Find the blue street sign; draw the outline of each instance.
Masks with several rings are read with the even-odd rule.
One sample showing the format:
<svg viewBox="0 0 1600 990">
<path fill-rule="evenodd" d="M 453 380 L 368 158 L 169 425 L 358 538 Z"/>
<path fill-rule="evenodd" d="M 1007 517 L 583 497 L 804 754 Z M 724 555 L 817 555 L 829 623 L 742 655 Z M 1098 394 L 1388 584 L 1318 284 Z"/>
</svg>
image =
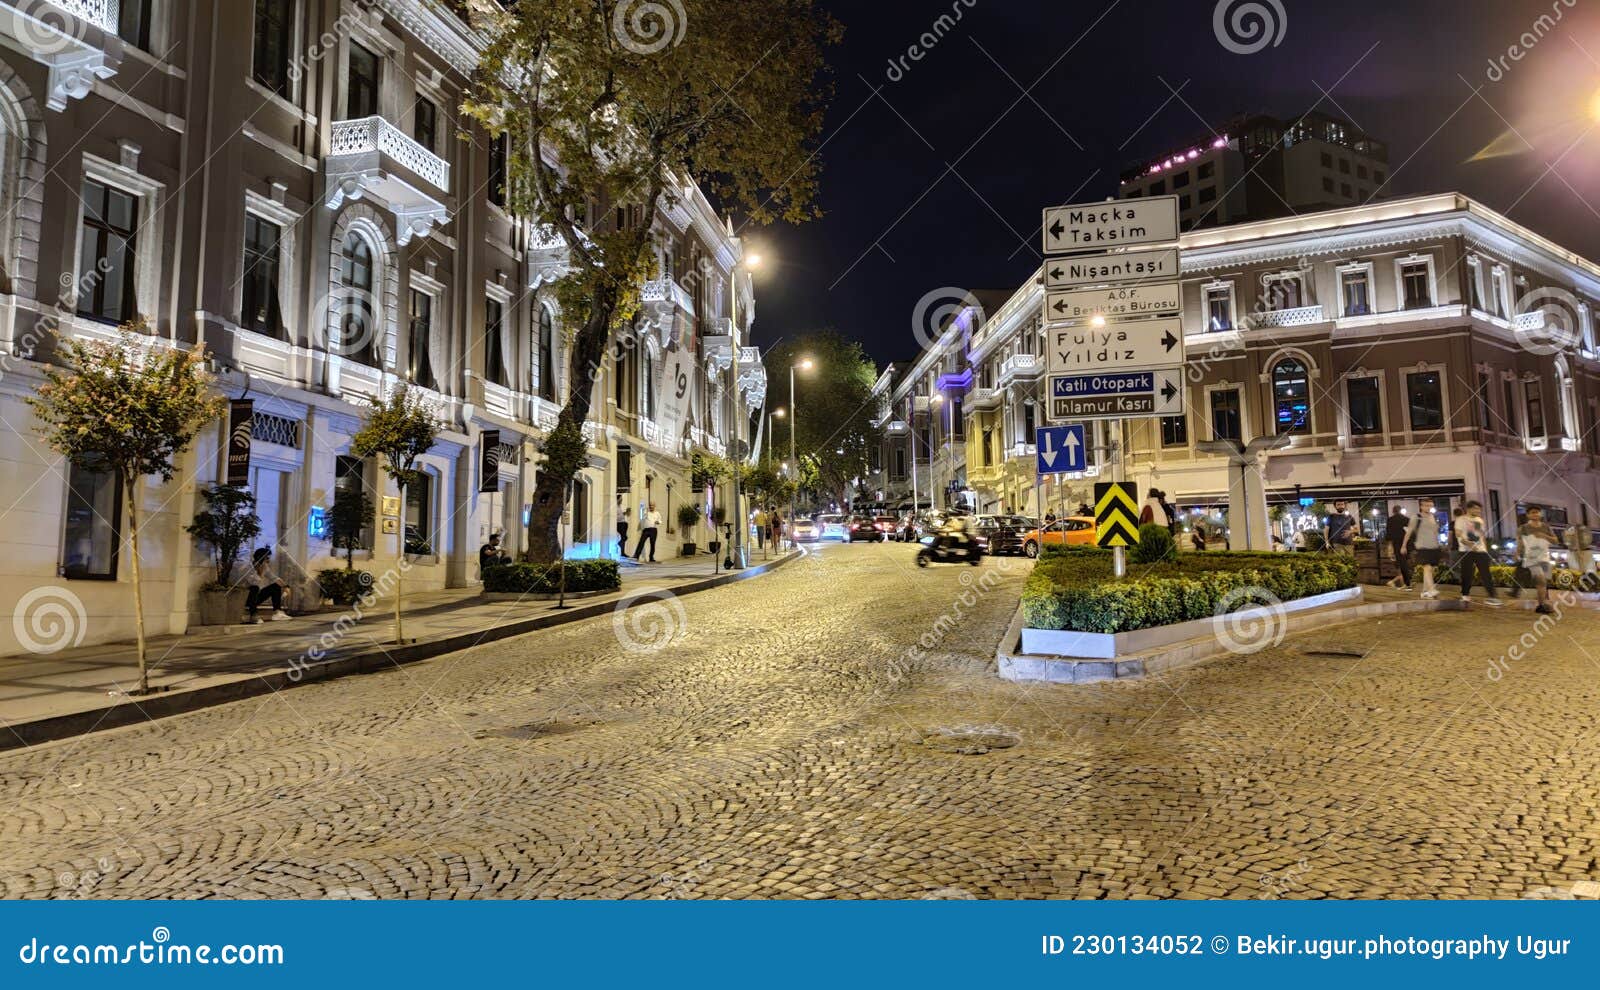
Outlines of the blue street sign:
<svg viewBox="0 0 1600 990">
<path fill-rule="evenodd" d="M 1085 471 L 1087 450 L 1084 425 L 1078 424 L 1066 426 L 1039 428 L 1036 432 L 1036 449 L 1037 471 L 1040 475 Z"/>
</svg>

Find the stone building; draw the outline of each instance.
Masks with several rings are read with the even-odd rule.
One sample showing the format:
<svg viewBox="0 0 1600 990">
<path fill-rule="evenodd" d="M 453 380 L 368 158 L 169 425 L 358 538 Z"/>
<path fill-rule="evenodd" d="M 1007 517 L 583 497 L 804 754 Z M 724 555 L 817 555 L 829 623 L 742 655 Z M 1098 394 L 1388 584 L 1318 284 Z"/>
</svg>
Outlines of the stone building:
<svg viewBox="0 0 1600 990">
<path fill-rule="evenodd" d="M 248 485 L 256 495 L 263 536 L 303 596 L 313 593 L 316 570 L 333 564 L 325 517 L 337 487 L 360 485 L 387 496 L 356 564 L 379 570 L 406 553 L 408 588 L 444 589 L 477 582 L 476 549 L 494 531 L 520 550 L 541 439 L 574 384 L 566 379 L 566 325 L 549 285 L 563 269 L 560 242 L 504 209 L 505 148 L 457 112 L 483 44 L 451 4 L 433 0 L 0 0 L 0 354 L 0 462 L 7 548 L 0 595 L 16 603 L 45 585 L 61 589 L 85 615 L 86 642 L 129 637 L 133 618 L 118 492 L 110 479 L 71 468 L 39 442 L 25 404 L 62 337 L 109 338 L 118 324 L 141 315 L 161 343 L 207 347 L 222 393 L 251 403 Z M 606 207 L 591 223 L 649 222 L 656 231 L 662 277 L 644 289 L 645 313 L 603 368 L 589 424 L 590 463 L 575 486 L 563 537 L 574 556 L 616 556 L 615 521 L 654 498 L 665 516 L 691 493 L 691 452 L 726 453 L 766 388 L 755 349 L 746 344 L 755 306 L 739 240 L 687 177 L 655 218 Z M 227 422 L 206 431 L 171 485 L 143 485 L 147 620 L 155 632 L 184 631 L 209 570 L 183 530 L 205 485 L 223 480 Z M 403 507 L 377 464 L 348 455 L 364 404 L 403 382 L 425 390 L 445 425 Z M 0 653 L 17 650 L 10 625 L 0 628 Z"/>
</svg>

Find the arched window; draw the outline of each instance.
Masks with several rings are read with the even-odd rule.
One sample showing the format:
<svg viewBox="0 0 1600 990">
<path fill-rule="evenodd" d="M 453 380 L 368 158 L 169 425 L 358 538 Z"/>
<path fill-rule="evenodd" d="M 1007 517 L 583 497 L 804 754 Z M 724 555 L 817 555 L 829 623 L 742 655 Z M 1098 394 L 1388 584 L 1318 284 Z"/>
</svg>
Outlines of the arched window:
<svg viewBox="0 0 1600 990">
<path fill-rule="evenodd" d="M 551 401 L 556 400 L 554 355 L 555 351 L 553 319 L 550 310 L 544 306 L 538 306 L 538 320 L 536 348 L 537 366 L 536 370 L 538 394 L 543 399 Z"/>
<path fill-rule="evenodd" d="M 1275 420 L 1277 434 L 1304 434 L 1310 432 L 1309 380 L 1306 365 L 1297 358 L 1284 358 L 1272 368 L 1272 383 Z"/>
<path fill-rule="evenodd" d="M 383 367 L 382 332 L 377 319 L 378 309 L 374 292 L 376 281 L 373 247 L 366 237 L 352 230 L 346 236 L 341 249 L 341 285 L 344 291 L 338 305 L 338 316 L 340 320 L 340 354 L 375 368 Z"/>
</svg>

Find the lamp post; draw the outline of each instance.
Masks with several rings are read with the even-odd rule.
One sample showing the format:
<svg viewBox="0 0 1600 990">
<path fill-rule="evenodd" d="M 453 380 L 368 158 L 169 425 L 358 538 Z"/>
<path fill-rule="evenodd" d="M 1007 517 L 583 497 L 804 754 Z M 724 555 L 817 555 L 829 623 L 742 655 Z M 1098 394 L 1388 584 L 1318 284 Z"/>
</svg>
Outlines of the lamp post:
<svg viewBox="0 0 1600 990">
<path fill-rule="evenodd" d="M 785 419 L 786 413 L 785 408 L 779 407 L 768 412 L 767 433 L 768 441 L 767 441 L 764 460 L 770 462 L 775 435 L 773 431 L 773 419 Z"/>
<path fill-rule="evenodd" d="M 793 546 L 792 535 L 796 517 L 797 494 L 799 475 L 799 464 L 796 453 L 796 437 L 798 414 L 795 393 L 795 373 L 797 369 L 810 371 L 815 363 L 809 358 L 803 358 L 798 362 L 792 363 L 789 370 L 789 442 L 790 450 L 789 463 L 792 467 L 795 488 L 791 492 L 790 515 L 787 520 L 787 531 L 791 536 L 790 545 Z"/>
</svg>

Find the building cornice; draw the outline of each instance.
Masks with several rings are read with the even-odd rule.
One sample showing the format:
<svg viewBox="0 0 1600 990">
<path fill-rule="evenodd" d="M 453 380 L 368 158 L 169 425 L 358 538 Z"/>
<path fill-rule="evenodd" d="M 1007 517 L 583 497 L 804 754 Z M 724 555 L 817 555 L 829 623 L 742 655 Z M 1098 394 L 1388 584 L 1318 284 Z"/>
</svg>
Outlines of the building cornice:
<svg viewBox="0 0 1600 990">
<path fill-rule="evenodd" d="M 447 61 L 455 70 L 470 77 L 476 69 L 481 54 L 488 40 L 473 30 L 437 0 L 377 0 L 380 8 L 436 54 Z"/>
</svg>

